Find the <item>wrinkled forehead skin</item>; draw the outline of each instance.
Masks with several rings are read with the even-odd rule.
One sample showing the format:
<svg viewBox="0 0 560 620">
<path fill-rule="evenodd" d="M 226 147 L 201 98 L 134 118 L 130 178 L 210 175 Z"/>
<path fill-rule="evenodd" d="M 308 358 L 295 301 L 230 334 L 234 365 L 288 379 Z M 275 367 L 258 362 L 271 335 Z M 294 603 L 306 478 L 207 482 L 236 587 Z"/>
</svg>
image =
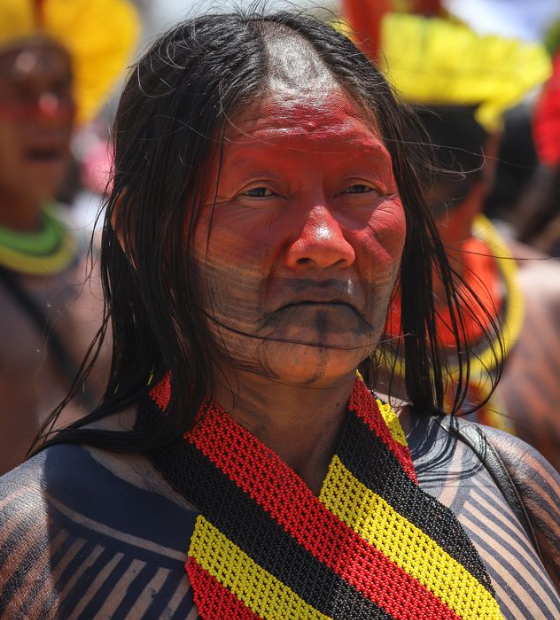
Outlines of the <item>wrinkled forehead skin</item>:
<svg viewBox="0 0 560 620">
<path fill-rule="evenodd" d="M 263 138 L 267 140 L 299 135 L 307 140 L 307 147 L 319 153 L 331 152 L 335 156 L 342 140 L 349 141 L 354 134 L 362 134 L 364 126 L 371 131 L 371 136 L 378 145 L 389 165 L 386 174 L 393 177 L 391 157 L 381 137 L 375 117 L 371 109 L 341 86 L 313 46 L 306 40 L 292 31 L 274 24 L 274 28 L 265 24 L 263 28 L 265 37 L 267 72 L 267 82 L 255 104 L 233 114 L 230 123 L 225 132 L 226 145 L 229 140 L 239 140 L 240 135 L 246 134 L 247 140 Z"/>
</svg>

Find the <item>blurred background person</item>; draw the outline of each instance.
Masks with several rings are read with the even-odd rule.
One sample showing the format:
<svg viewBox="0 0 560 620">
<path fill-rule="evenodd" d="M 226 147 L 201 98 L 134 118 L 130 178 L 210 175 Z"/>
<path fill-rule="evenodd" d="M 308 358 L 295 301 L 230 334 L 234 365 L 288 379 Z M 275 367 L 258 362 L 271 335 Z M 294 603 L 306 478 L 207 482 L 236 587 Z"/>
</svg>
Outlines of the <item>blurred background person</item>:
<svg viewBox="0 0 560 620">
<path fill-rule="evenodd" d="M 138 22 L 135 9 L 125 0 L 0 0 L 0 474 L 20 463 L 46 414 L 67 394 L 87 349 L 102 320 L 102 302 L 99 284 L 95 278 L 86 283 L 86 247 L 65 222 L 65 211 L 54 200 L 61 190 L 68 171 L 71 138 L 74 127 L 92 119 L 128 61 L 137 38 Z M 75 397 L 75 407 L 92 407 L 104 388 L 105 370 L 100 363 L 87 388 Z"/>
<path fill-rule="evenodd" d="M 464 25 L 440 18 L 387 12 L 390 3 L 345 1 L 345 12 L 362 47 L 384 67 L 389 78 L 407 102 L 415 106 L 434 145 L 435 168 L 431 176 L 431 204 L 450 259 L 459 279 L 471 285 L 488 310 L 484 322 L 500 324 L 504 346 L 502 354 L 507 360 L 504 374 L 494 395 L 487 401 L 491 385 L 481 379 L 484 369 L 496 367 L 498 361 L 491 353 L 491 346 L 467 320 L 463 326 L 465 338 L 477 353 L 470 378 L 467 410 L 481 403 L 486 403 L 474 416 L 477 420 L 504 430 L 511 430 L 536 447 L 560 470 L 560 264 L 525 246 L 503 239 L 494 225 L 482 215 L 486 197 L 491 189 L 505 112 L 523 99 L 527 93 L 546 80 L 551 72 L 549 58 L 541 44 L 476 34 Z M 386 366 L 403 366 L 398 348 L 400 333 L 392 327 L 400 316 L 398 293 L 387 326 L 387 336 L 395 340 L 395 356 L 381 362 Z M 381 371 L 380 382 L 389 394 L 407 397 L 404 385 L 386 384 L 386 373 Z M 441 346 L 447 347 L 449 328 L 445 312 L 441 311 L 439 317 Z M 437 2 L 418 2 L 416 8 L 431 16 L 440 13 Z M 459 352 L 449 349 L 448 360 L 451 375 Z M 442 305 L 447 291 L 440 287 Z"/>
<path fill-rule="evenodd" d="M 519 235 L 522 240 L 547 253 L 559 258 L 560 254 L 560 50 L 555 56 L 553 74 L 545 86 L 535 108 L 533 123 L 533 132 L 536 148 L 541 164 L 538 177 L 539 183 L 535 183 L 532 191 L 524 202 Z"/>
</svg>

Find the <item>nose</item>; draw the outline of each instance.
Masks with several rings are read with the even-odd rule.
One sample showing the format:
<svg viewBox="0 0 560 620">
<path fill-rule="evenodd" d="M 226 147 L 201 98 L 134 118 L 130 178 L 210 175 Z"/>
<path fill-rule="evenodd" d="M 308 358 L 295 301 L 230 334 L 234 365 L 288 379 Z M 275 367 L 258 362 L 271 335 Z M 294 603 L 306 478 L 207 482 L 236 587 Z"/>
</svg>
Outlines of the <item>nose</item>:
<svg viewBox="0 0 560 620">
<path fill-rule="evenodd" d="M 65 120 L 74 116 L 75 110 L 74 102 L 69 98 L 63 97 L 51 92 L 44 92 L 38 97 L 36 107 L 37 113 L 40 118 L 47 121 L 56 120 Z"/>
<path fill-rule="evenodd" d="M 59 98 L 54 94 L 50 92 L 43 92 L 38 99 L 38 110 L 40 115 L 48 118 L 56 116 L 59 111 L 61 102 Z"/>
<path fill-rule="evenodd" d="M 288 267 L 294 269 L 310 266 L 322 268 L 343 268 L 352 265 L 355 261 L 355 252 L 353 247 L 345 237 L 340 223 L 325 206 L 317 206 L 310 211 L 302 228 L 296 239 L 291 242 L 287 250 L 285 260 Z"/>
</svg>

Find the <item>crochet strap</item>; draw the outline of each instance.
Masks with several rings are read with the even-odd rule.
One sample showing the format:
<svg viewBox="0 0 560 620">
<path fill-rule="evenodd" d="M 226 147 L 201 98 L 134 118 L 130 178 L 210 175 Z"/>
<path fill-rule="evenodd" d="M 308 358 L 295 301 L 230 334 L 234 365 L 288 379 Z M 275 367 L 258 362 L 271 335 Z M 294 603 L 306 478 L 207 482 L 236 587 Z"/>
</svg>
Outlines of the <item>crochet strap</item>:
<svg viewBox="0 0 560 620">
<path fill-rule="evenodd" d="M 154 461 L 167 480 L 200 510 L 185 564 L 199 612 L 205 620 L 256 619 L 269 620 L 352 619 L 497 619 L 501 616 L 488 575 L 479 556 L 452 511 L 420 489 L 406 442 L 396 416 L 389 408 L 376 402 L 362 382 L 357 380 L 350 400 L 344 428 L 319 496 L 315 497 L 304 481 L 267 447 L 211 401 L 205 404 L 193 429 L 186 434 L 184 444 Z M 166 402 L 159 387 L 153 394 L 152 406 Z"/>
</svg>

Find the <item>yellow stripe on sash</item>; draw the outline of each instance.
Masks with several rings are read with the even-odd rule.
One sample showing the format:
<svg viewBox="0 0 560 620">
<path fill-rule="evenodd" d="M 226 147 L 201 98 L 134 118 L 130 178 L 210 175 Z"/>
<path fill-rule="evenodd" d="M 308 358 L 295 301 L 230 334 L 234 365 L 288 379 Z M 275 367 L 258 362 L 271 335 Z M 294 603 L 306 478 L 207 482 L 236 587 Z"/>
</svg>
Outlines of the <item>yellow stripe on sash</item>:
<svg viewBox="0 0 560 620">
<path fill-rule="evenodd" d="M 393 438 L 396 442 L 406 447 L 408 446 L 404 433 L 397 415 L 388 403 L 384 403 L 376 399 L 379 410 Z"/>
<path fill-rule="evenodd" d="M 378 399 L 376 400 L 379 410 L 394 440 L 398 443 L 406 447 L 408 446 L 404 433 L 397 415 L 388 403 L 384 403 Z M 356 376 L 360 381 L 364 382 L 364 378 L 360 372 L 356 369 Z"/>
<path fill-rule="evenodd" d="M 497 603 L 490 593 L 457 561 L 446 553 L 435 541 L 397 512 L 381 497 L 367 488 L 344 466 L 339 457 L 334 455 L 319 500 L 333 513 L 355 532 L 428 589 L 446 605 L 464 620 L 503 620 Z"/>
<path fill-rule="evenodd" d="M 332 620 L 308 604 L 288 587 L 260 566 L 201 515 L 197 519 L 189 550 L 189 556 L 194 558 L 199 565 L 216 579 L 222 586 L 226 587 L 248 608 L 265 620 L 277 620 L 281 618 L 296 618 L 300 620 Z"/>
</svg>

